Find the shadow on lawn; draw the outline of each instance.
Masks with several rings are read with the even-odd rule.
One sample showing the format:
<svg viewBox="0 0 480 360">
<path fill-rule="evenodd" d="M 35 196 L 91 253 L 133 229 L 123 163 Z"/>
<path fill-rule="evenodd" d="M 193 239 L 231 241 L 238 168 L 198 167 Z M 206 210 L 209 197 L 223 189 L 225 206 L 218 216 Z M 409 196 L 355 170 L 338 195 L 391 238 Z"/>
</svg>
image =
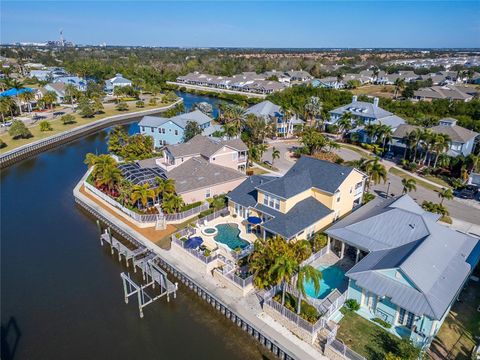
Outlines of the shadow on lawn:
<svg viewBox="0 0 480 360">
<path fill-rule="evenodd" d="M 368 354 L 367 358 L 373 360 L 384 360 L 386 354 L 390 352 L 396 354 L 400 352 L 398 344 L 398 340 L 394 339 L 391 335 L 380 329 L 373 335 L 374 341 L 373 346 L 368 345 L 365 350 L 366 350 Z"/>
</svg>

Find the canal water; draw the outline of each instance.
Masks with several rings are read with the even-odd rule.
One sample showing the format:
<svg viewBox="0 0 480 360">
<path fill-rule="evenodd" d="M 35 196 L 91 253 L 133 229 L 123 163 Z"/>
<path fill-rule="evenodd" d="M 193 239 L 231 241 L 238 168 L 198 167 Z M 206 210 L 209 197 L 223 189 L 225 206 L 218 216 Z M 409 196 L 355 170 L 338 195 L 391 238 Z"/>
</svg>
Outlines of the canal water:
<svg viewBox="0 0 480 360">
<path fill-rule="evenodd" d="M 132 299 L 127 306 L 124 302 L 120 272 L 127 270 L 100 245 L 95 221 L 74 204 L 72 190 L 86 170 L 83 161 L 87 152 L 105 153 L 108 129 L 17 164 L 1 172 L 1 295 L 2 359 L 247 359 L 263 359 L 262 350 L 250 337 L 188 290 L 181 286 L 177 299 L 168 303 L 163 298 L 145 308 L 145 318 L 139 319 L 136 301 Z M 193 102 L 192 98 L 186 95 L 186 103 Z M 136 124 L 130 124 L 130 131 L 134 131 Z"/>
</svg>

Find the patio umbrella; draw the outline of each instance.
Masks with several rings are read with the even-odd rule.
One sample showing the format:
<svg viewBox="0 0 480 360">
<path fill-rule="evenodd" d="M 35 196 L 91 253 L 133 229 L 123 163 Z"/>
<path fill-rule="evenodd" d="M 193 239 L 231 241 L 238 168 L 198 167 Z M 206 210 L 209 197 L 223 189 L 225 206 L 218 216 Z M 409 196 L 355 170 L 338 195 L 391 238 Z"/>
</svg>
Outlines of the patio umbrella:
<svg viewBox="0 0 480 360">
<path fill-rule="evenodd" d="M 250 224 L 257 225 L 261 223 L 262 221 L 262 219 L 258 217 L 252 216 L 250 217 L 247 218 L 247 219 Z"/>
<path fill-rule="evenodd" d="M 200 237 L 192 237 L 185 241 L 184 248 L 190 249 L 194 249 L 200 246 L 203 242 L 202 238 Z"/>
</svg>

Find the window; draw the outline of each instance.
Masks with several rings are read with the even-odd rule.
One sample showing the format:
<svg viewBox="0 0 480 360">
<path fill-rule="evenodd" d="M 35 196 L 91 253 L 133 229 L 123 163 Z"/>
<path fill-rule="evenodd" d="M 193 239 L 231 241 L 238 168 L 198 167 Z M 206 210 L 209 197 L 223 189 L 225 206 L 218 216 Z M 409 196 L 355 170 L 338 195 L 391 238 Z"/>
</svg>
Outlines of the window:
<svg viewBox="0 0 480 360">
<path fill-rule="evenodd" d="M 165 134 L 165 128 L 162 128 L 162 133 Z"/>
<path fill-rule="evenodd" d="M 234 153 L 232 153 L 232 160 L 235 160 L 233 161 L 237 160 L 238 156 L 238 153 L 236 152 Z"/>
<path fill-rule="evenodd" d="M 142 131 L 145 131 L 145 127 L 143 125 L 141 128 Z"/>
<path fill-rule="evenodd" d="M 313 237 L 314 235 L 314 226 L 309 226 L 311 227 L 307 228 L 306 233 L 306 238 L 309 239 Z"/>
<path fill-rule="evenodd" d="M 161 133 L 161 130 L 163 129 L 159 128 L 158 129 L 158 133 Z"/>
<path fill-rule="evenodd" d="M 271 208 L 278 210 L 280 210 L 280 199 L 274 196 L 265 194 L 264 197 L 263 204 Z"/>
<path fill-rule="evenodd" d="M 178 130 L 175 130 L 175 135 L 178 135 Z"/>
<path fill-rule="evenodd" d="M 355 185 L 355 190 L 356 190 L 362 187 L 363 182 L 360 182 Z"/>
<path fill-rule="evenodd" d="M 399 313 L 398 322 L 399 324 L 404 326 L 410 329 L 412 329 L 414 324 L 415 316 L 413 313 L 409 312 L 402 308 L 401 307 Z"/>
<path fill-rule="evenodd" d="M 205 196 L 206 198 L 210 198 L 211 196 L 211 191 L 212 190 L 208 189 L 207 188 Z"/>
<path fill-rule="evenodd" d="M 154 128 L 152 126 L 151 130 L 152 134 L 154 132 Z"/>
</svg>

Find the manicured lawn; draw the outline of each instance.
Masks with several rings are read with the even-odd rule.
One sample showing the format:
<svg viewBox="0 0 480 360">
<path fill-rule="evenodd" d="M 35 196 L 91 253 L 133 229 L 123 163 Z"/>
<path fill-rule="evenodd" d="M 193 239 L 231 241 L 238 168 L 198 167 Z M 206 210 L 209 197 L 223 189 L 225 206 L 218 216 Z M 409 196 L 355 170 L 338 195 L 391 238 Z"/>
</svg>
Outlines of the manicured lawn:
<svg viewBox="0 0 480 360">
<path fill-rule="evenodd" d="M 480 312 L 476 310 L 480 305 L 480 283 L 476 282 L 470 281 L 467 288 L 460 295 L 460 301 L 454 304 L 449 314 L 445 320 L 440 331 L 431 346 L 430 351 L 430 355 L 435 359 L 446 359 L 469 360 L 472 350 L 476 344 L 476 337 L 480 337 Z M 477 276 L 480 271 L 478 269 Z"/>
<path fill-rule="evenodd" d="M 359 354 L 364 356 L 368 359 L 377 360 L 384 359 L 386 353 L 390 351 L 400 340 L 378 326 L 351 311 L 347 311 L 340 323 L 337 335 L 337 339 L 341 340 L 344 344 Z"/>
<path fill-rule="evenodd" d="M 432 175 L 423 175 L 421 176 L 428 180 L 438 184 L 445 187 L 445 188 L 449 188 L 451 186 L 446 182 L 444 180 Z"/>
<path fill-rule="evenodd" d="M 417 184 L 427 189 L 437 192 L 441 189 L 440 188 L 434 185 L 428 183 L 417 178 L 415 178 L 409 175 L 405 172 L 396 168 L 391 168 L 390 167 L 389 172 L 402 178 L 410 179 L 414 179 Z"/>
<path fill-rule="evenodd" d="M 104 113 L 91 118 L 81 118 L 78 114 L 74 114 L 76 123 L 64 125 L 60 120 L 60 116 L 55 119 L 50 119 L 48 120 L 54 130 L 41 132 L 39 124 L 42 120 L 38 121 L 34 126 L 28 127 L 34 137 L 26 139 L 19 139 L 13 140 L 7 132 L 0 135 L 0 139 L 8 145 L 0 150 L 0 154 L 6 152 L 21 146 L 68 130 L 111 116 L 151 109 L 153 108 L 165 106 L 169 104 L 158 104 L 154 106 L 145 105 L 145 108 L 136 108 L 135 102 L 129 103 L 129 110 L 121 112 L 113 108 L 111 104 L 105 105 Z M 60 109 L 56 111 L 61 111 Z"/>
</svg>

